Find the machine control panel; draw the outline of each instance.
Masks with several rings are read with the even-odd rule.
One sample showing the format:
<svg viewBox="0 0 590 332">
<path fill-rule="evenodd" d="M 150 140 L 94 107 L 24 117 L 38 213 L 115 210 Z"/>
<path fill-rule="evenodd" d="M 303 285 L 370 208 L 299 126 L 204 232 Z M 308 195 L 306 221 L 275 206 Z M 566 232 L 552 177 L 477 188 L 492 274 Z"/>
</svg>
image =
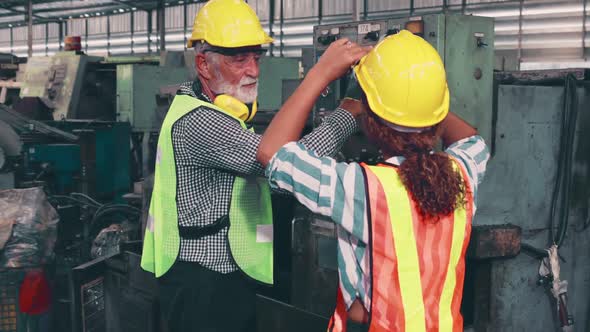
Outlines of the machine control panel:
<svg viewBox="0 0 590 332">
<path fill-rule="evenodd" d="M 376 22 L 357 24 L 359 23 L 353 23 L 344 25 L 332 26 L 316 26 L 314 30 L 315 40 L 315 48 L 319 51 L 324 51 L 333 41 L 343 38 L 347 38 L 352 41 L 361 45 L 373 45 L 377 43 L 385 33 L 382 28 L 386 26 L 384 21 L 374 21 Z"/>
</svg>

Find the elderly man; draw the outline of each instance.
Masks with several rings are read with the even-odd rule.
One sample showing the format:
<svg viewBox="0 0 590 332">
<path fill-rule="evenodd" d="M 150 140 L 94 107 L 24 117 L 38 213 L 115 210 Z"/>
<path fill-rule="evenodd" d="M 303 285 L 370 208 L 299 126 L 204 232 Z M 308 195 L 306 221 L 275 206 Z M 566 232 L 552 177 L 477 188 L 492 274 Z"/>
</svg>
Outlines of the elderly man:
<svg viewBox="0 0 590 332">
<path fill-rule="evenodd" d="M 246 123 L 255 115 L 260 58 L 266 51 L 260 46 L 273 40 L 264 32 L 254 11 L 243 0 L 210 0 L 197 14 L 189 46 L 195 49 L 198 78 L 181 86 L 165 118 L 159 136 L 154 186 L 145 237 L 141 267 L 159 278 L 162 311 L 171 331 L 255 331 L 255 295 L 252 280 L 267 284 L 273 283 L 272 214 L 268 184 L 262 178 L 265 169 L 256 161 L 256 153 L 261 137 L 253 132 Z M 300 143 L 322 156 L 335 154 L 342 144 L 357 128 L 353 110 L 338 109 Z M 336 79 L 368 51 L 342 39 L 328 50 L 312 74 L 308 75 L 300 90 L 318 83 L 318 77 Z M 310 102 L 299 107 L 311 108 Z"/>
</svg>

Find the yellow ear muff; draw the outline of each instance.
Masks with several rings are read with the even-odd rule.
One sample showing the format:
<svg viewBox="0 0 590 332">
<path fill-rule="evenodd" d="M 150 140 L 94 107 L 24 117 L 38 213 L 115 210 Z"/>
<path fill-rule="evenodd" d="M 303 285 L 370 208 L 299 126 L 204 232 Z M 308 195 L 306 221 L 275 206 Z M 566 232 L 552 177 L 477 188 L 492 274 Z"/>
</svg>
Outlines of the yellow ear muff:
<svg viewBox="0 0 590 332">
<path fill-rule="evenodd" d="M 219 107 L 231 115 L 245 122 L 248 119 L 249 113 L 248 107 L 243 103 L 237 99 L 229 95 L 222 94 L 217 96 L 214 101 L 214 105 Z"/>
<path fill-rule="evenodd" d="M 217 96 L 214 101 L 214 105 L 219 107 L 231 115 L 245 122 L 250 121 L 254 116 L 257 110 L 257 105 L 256 100 L 252 105 L 252 109 L 250 110 L 247 105 L 243 103 L 239 100 L 229 95 L 223 94 Z"/>
</svg>

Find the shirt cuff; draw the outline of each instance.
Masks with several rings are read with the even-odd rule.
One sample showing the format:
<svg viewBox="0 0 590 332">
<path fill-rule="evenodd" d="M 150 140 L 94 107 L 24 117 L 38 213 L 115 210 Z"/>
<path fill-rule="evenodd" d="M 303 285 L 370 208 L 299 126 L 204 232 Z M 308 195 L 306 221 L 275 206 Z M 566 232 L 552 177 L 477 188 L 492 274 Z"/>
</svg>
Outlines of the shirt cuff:
<svg viewBox="0 0 590 332">
<path fill-rule="evenodd" d="M 445 151 L 453 150 L 459 148 L 460 148 L 468 143 L 475 144 L 475 143 L 479 143 L 481 140 L 481 143 L 486 144 L 482 136 L 476 134 L 459 140 L 449 145 Z"/>
<path fill-rule="evenodd" d="M 323 120 L 340 129 L 340 132 L 338 133 L 339 137 L 348 137 L 357 132 L 360 128 L 359 124 L 356 119 L 351 113 L 346 110 L 341 108 L 337 108 L 333 113 L 329 115 Z"/>
</svg>

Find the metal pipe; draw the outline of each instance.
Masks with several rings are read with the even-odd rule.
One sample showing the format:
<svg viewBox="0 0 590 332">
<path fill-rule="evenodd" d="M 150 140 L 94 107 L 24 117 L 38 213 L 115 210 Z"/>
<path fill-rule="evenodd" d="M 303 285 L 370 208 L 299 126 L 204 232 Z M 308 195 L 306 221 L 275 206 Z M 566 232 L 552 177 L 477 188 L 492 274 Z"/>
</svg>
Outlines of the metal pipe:
<svg viewBox="0 0 590 332">
<path fill-rule="evenodd" d="M 165 48 L 165 11 L 164 0 L 160 0 L 158 3 L 157 14 L 159 37 L 159 50 L 164 52 Z"/>
<path fill-rule="evenodd" d="M 523 14 L 523 10 L 524 0 L 520 0 L 519 11 L 519 19 L 518 40 L 517 58 L 518 66 L 518 70 L 520 70 L 520 66 L 522 61 L 522 28 Z"/>
<path fill-rule="evenodd" d="M 58 30 L 58 47 L 59 51 L 62 51 L 63 49 L 63 43 L 64 27 L 65 21 L 64 23 L 63 21 L 59 23 Z"/>
<path fill-rule="evenodd" d="M 188 39 L 187 38 L 187 32 L 188 26 L 187 21 L 188 17 L 187 16 L 187 3 L 185 0 L 183 3 L 183 20 L 184 46 L 185 51 L 187 48 Z"/>
<path fill-rule="evenodd" d="M 359 21 L 360 19 L 360 13 L 358 5 L 358 0 L 352 0 L 353 4 L 352 13 L 352 20 L 355 21 Z"/>
<path fill-rule="evenodd" d="M 153 32 L 153 22 L 152 16 L 153 12 L 151 10 L 147 12 L 147 42 L 148 52 L 150 55 L 152 51 L 151 48 L 151 36 Z"/>
<path fill-rule="evenodd" d="M 284 1 L 282 0 L 280 0 L 280 56 L 283 57 L 283 50 L 284 46 L 283 41 L 284 33 L 283 29 L 284 21 Z"/>
<path fill-rule="evenodd" d="M 130 29 L 131 47 L 131 54 L 134 54 L 134 27 L 135 13 L 136 12 L 132 11 L 130 13 Z"/>
<path fill-rule="evenodd" d="M 270 37 L 274 39 L 275 34 L 274 33 L 273 28 L 275 16 L 275 2 L 276 1 L 273 0 L 269 1 L 269 31 Z M 269 48 L 270 56 L 274 56 L 274 43 L 270 43 Z"/>
<path fill-rule="evenodd" d="M 88 19 L 85 19 L 85 34 L 84 38 L 85 48 L 85 53 L 88 53 L 88 38 L 89 32 L 88 23 Z"/>
<path fill-rule="evenodd" d="M 363 19 L 366 20 L 367 20 L 368 16 L 368 0 L 363 0 Z"/>
<path fill-rule="evenodd" d="M 33 43 L 33 5 L 32 0 L 28 0 L 27 7 L 27 11 L 28 31 L 28 41 L 27 39 L 28 47 L 28 57 L 32 57 L 33 51 L 32 47 Z"/>
<path fill-rule="evenodd" d="M 148 55 L 146 56 L 117 56 L 104 58 L 100 63 L 109 64 L 128 64 L 143 63 L 143 64 L 147 63 L 151 63 L 160 64 L 160 57 L 157 55 Z"/>
<path fill-rule="evenodd" d="M 107 55 L 110 56 L 110 47 L 111 39 L 110 22 L 110 16 L 107 16 Z"/>
<path fill-rule="evenodd" d="M 587 1 L 589 0 L 584 0 L 583 5 L 583 25 L 582 44 L 582 58 L 583 58 L 585 62 L 587 58 L 586 55 L 586 42 L 585 42 L 587 30 L 586 27 L 586 21 L 587 5 Z"/>
<path fill-rule="evenodd" d="M 323 0 L 318 0 L 318 25 L 321 25 L 322 20 L 323 16 Z"/>
<path fill-rule="evenodd" d="M 45 56 L 49 55 L 48 54 L 48 50 L 49 30 L 49 25 L 47 22 L 45 25 Z"/>
<path fill-rule="evenodd" d="M 15 52 L 13 50 L 14 45 L 13 28 L 11 27 L 9 28 L 10 32 L 10 51 L 11 53 Z M 61 32 L 61 29 L 60 30 Z"/>
</svg>

